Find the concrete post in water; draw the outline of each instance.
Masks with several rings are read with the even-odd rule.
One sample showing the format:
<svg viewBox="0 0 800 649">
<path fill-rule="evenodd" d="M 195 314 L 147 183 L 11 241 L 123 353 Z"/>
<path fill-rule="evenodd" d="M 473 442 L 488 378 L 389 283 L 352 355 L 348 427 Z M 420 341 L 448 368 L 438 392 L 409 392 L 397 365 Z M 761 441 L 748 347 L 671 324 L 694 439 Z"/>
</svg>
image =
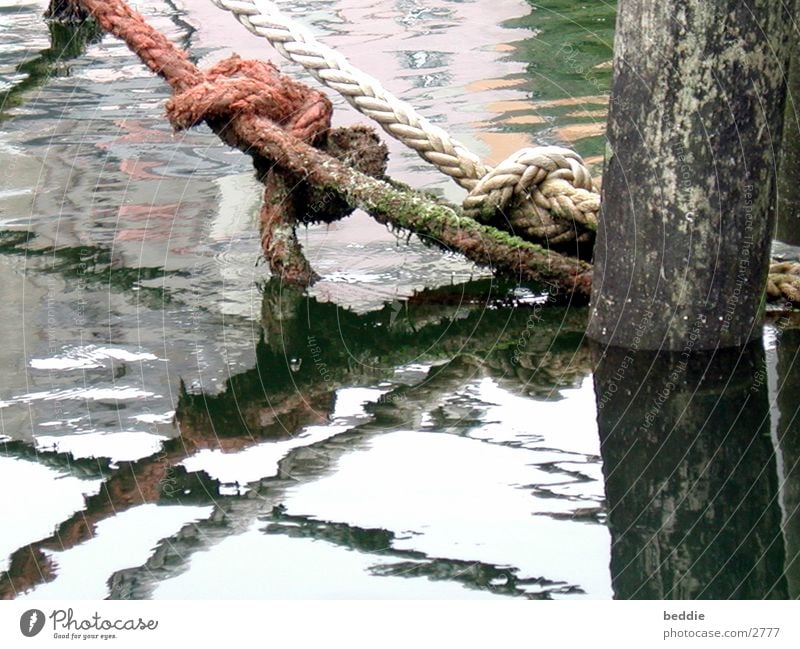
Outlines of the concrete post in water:
<svg viewBox="0 0 800 649">
<path fill-rule="evenodd" d="M 598 342 L 637 349 L 711 349 L 721 346 L 739 346 L 760 335 L 761 306 L 774 224 L 775 167 L 784 107 L 786 65 L 789 57 L 792 11 L 775 0 L 683 0 L 677 4 L 651 0 L 620 0 L 615 41 L 614 71 L 603 187 L 603 210 L 596 248 L 591 317 L 587 333 Z"/>
<path fill-rule="evenodd" d="M 800 245 L 800 49 L 796 41 L 799 37 L 800 22 L 794 24 L 794 42 L 789 67 L 786 104 L 784 116 L 784 124 L 783 139 L 781 147 L 778 180 L 778 209 L 776 238 L 791 245 Z M 796 18 L 800 21 L 800 2 L 796 11 Z"/>
</svg>

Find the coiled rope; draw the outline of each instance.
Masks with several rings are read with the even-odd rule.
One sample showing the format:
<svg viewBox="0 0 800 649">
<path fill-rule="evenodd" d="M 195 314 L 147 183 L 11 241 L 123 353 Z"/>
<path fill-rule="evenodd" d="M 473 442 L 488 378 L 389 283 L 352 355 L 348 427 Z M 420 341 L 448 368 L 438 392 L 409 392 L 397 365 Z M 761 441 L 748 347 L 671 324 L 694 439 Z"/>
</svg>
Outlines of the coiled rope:
<svg viewBox="0 0 800 649">
<path fill-rule="evenodd" d="M 553 244 L 592 240 L 597 225 L 601 198 L 580 155 L 568 149 L 555 146 L 546 146 L 521 149 L 494 168 L 485 164 L 465 146 L 417 113 L 413 108 L 384 89 L 379 81 L 352 66 L 344 56 L 317 41 L 309 30 L 282 13 L 276 5 L 268 0 L 210 0 L 218 7 L 230 12 L 251 32 L 268 40 L 282 56 L 302 66 L 322 83 L 340 94 L 361 113 L 379 123 L 386 132 L 406 145 L 470 192 L 463 204 L 465 215 L 480 221 L 512 229 L 518 234 Z"/>
</svg>

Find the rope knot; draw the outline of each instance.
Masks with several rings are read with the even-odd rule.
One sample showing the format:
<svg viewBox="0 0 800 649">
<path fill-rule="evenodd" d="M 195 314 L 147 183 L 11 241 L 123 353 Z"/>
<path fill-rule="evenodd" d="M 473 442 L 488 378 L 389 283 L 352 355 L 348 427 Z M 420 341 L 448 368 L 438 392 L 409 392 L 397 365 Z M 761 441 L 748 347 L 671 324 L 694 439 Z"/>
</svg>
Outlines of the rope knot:
<svg viewBox="0 0 800 649">
<path fill-rule="evenodd" d="M 471 189 L 463 204 L 465 215 L 485 223 L 497 223 L 501 228 L 510 226 L 521 236 L 545 240 L 550 244 L 560 244 L 572 241 L 591 241 L 596 230 L 600 205 L 600 196 L 592 181 L 591 175 L 581 157 L 573 151 L 558 146 L 544 146 L 521 149 L 484 175 Z"/>
<path fill-rule="evenodd" d="M 324 94 L 281 75 L 276 67 L 270 63 L 252 60 L 244 60 L 235 55 L 218 63 L 203 73 L 202 80 L 176 95 L 166 103 L 167 118 L 176 130 L 183 130 L 208 120 L 228 122 L 233 115 L 247 114 L 267 118 L 284 128 L 294 136 L 307 142 L 315 142 L 330 129 L 332 105 Z"/>
<path fill-rule="evenodd" d="M 770 266 L 767 282 L 767 294 L 773 298 L 783 298 L 796 304 L 800 303 L 800 262 L 794 261 L 782 261 L 780 262 L 773 262 Z"/>
<path fill-rule="evenodd" d="M 489 169 L 470 151 L 440 128 L 417 113 L 412 106 L 402 101 L 383 88 L 379 81 L 352 66 L 342 55 L 318 42 L 310 32 L 281 11 L 277 4 L 268 0 L 211 0 L 215 5 L 233 13 L 242 25 L 253 33 L 267 39 L 283 56 L 307 69 L 318 80 L 337 91 L 360 112 L 377 121 L 385 131 L 405 144 L 471 192 L 464 204 L 465 214 L 535 241 L 543 241 L 548 244 L 593 242 L 599 211 L 599 195 L 580 156 L 566 149 L 555 147 L 540 147 L 521 150 L 494 170 Z"/>
</svg>

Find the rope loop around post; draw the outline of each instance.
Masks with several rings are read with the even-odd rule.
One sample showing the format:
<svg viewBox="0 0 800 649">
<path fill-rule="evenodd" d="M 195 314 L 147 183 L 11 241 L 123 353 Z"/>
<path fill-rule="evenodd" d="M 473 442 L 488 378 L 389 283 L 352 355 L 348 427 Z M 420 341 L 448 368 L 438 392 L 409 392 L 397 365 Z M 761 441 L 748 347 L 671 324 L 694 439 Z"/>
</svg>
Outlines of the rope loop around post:
<svg viewBox="0 0 800 649">
<path fill-rule="evenodd" d="M 519 204 L 528 201 L 540 209 L 549 212 L 552 217 L 566 221 L 568 225 L 579 225 L 588 230 L 596 231 L 600 202 L 600 196 L 593 184 L 591 176 L 579 154 L 556 145 L 521 149 L 483 176 L 471 190 L 463 205 L 465 214 L 480 221 L 490 220 L 496 211 L 509 212 L 512 225 L 525 213 Z"/>
</svg>

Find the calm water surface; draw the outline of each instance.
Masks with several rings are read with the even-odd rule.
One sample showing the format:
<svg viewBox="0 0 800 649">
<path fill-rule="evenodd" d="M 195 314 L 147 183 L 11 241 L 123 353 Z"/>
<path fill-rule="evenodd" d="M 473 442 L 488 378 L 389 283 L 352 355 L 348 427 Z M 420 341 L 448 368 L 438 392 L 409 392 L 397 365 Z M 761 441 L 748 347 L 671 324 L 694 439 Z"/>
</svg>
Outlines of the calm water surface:
<svg viewBox="0 0 800 649">
<path fill-rule="evenodd" d="M 322 280 L 305 295 L 271 281 L 260 259 L 256 223 L 260 194 L 248 157 L 226 148 L 205 128 L 173 135 L 162 114 L 168 91 L 114 38 L 66 43 L 40 19 L 43 4 L 0 0 L 0 290 L 3 375 L 0 388 L 0 596 L 28 598 L 437 598 L 784 597 L 798 594 L 798 484 L 796 322 L 775 319 L 763 346 L 698 358 L 665 401 L 657 397 L 677 359 L 638 356 L 619 377 L 622 361 L 610 352 L 592 374 L 599 354 L 584 341 L 585 309 L 535 306 L 536 290 L 499 283 L 462 260 L 397 237 L 358 212 L 341 223 L 305 229 L 300 237 Z M 574 146 L 600 170 L 615 8 L 613 3 L 375 0 L 363 2 L 321 0 L 281 3 L 324 39 L 491 162 L 536 142 Z M 149 19 L 205 65 L 232 53 L 276 60 L 273 52 L 209 3 L 138 2 Z M 455 201 L 462 192 L 399 145 L 391 144 L 390 175 Z M 337 124 L 364 121 L 337 99 Z"/>
</svg>

